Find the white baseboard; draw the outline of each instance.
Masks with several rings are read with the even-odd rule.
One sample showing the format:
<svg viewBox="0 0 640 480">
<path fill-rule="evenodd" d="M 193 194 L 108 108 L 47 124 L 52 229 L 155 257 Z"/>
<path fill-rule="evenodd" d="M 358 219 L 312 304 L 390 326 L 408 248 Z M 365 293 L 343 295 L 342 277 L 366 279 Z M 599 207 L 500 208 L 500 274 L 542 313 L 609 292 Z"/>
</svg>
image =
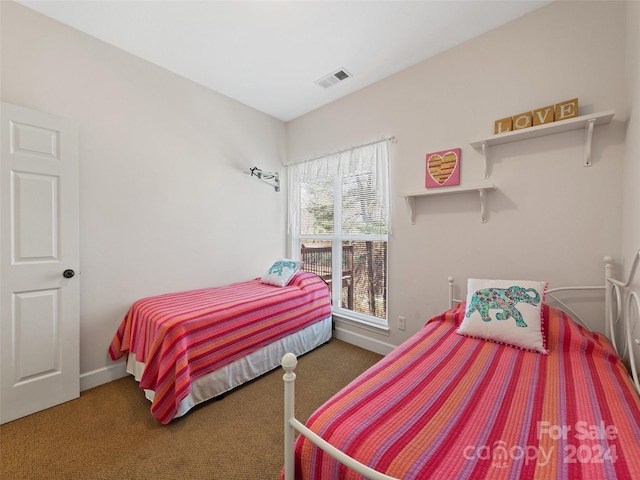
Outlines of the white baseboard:
<svg viewBox="0 0 640 480">
<path fill-rule="evenodd" d="M 85 373 L 80 375 L 80 391 L 84 391 L 126 376 L 126 363 L 124 360 L 113 365 Z"/>
<path fill-rule="evenodd" d="M 391 352 L 397 346 L 382 341 L 347 330 L 341 328 L 336 325 L 333 336 L 338 339 L 365 349 L 379 354 L 384 356 Z"/>
</svg>

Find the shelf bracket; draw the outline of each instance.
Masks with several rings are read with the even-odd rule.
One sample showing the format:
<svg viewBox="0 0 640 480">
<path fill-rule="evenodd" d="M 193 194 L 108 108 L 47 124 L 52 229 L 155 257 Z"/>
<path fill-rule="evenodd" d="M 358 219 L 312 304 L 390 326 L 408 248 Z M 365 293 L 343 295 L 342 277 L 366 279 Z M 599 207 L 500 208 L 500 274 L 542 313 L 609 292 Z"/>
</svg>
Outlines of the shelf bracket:
<svg viewBox="0 0 640 480">
<path fill-rule="evenodd" d="M 591 151 L 593 130 L 595 122 L 595 119 L 589 119 L 585 126 L 585 149 L 584 166 L 586 167 L 592 165 L 591 160 Z"/>
<path fill-rule="evenodd" d="M 484 171 L 483 175 L 485 179 L 489 179 L 488 168 L 488 150 L 486 142 L 482 142 L 481 146 L 484 162 Z"/>
<path fill-rule="evenodd" d="M 411 225 L 415 225 L 415 197 L 409 196 L 405 196 L 405 200 L 410 220 Z"/>
<path fill-rule="evenodd" d="M 481 207 L 480 205 L 481 211 L 481 223 L 486 223 L 486 211 L 487 193 L 485 189 L 480 189 L 479 192 Z"/>
</svg>

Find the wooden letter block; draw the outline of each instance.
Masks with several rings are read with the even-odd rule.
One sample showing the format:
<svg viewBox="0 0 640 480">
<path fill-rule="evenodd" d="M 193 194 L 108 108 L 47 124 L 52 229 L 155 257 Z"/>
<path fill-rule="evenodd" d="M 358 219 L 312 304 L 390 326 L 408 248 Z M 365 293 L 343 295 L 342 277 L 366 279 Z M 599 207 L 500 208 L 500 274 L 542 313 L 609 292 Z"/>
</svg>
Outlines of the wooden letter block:
<svg viewBox="0 0 640 480">
<path fill-rule="evenodd" d="M 512 130 L 512 117 L 509 117 L 498 120 L 495 121 L 494 132 L 494 134 L 497 134 L 507 132 Z"/>
<path fill-rule="evenodd" d="M 555 121 L 559 121 L 579 116 L 578 115 L 578 98 L 577 98 L 559 103 L 555 105 Z"/>
<path fill-rule="evenodd" d="M 535 126 L 554 122 L 554 105 L 550 105 L 548 106 L 536 109 L 533 112 L 533 126 Z"/>
<path fill-rule="evenodd" d="M 512 117 L 513 125 L 513 130 L 517 130 L 527 128 L 532 126 L 532 113 L 533 112 L 529 111 Z"/>
</svg>

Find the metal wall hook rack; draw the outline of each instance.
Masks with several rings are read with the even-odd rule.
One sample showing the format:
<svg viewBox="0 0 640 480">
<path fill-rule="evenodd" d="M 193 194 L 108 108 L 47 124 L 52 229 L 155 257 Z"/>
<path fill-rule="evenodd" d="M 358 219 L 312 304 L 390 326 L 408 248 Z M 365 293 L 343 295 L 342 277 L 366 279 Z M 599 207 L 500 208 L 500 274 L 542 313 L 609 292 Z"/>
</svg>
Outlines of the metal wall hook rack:
<svg viewBox="0 0 640 480">
<path fill-rule="evenodd" d="M 263 181 L 274 187 L 275 191 L 278 192 L 280 191 L 280 183 L 279 176 L 278 172 L 272 172 L 264 171 L 257 167 L 253 167 L 243 173 L 257 177 L 258 179 Z"/>
</svg>

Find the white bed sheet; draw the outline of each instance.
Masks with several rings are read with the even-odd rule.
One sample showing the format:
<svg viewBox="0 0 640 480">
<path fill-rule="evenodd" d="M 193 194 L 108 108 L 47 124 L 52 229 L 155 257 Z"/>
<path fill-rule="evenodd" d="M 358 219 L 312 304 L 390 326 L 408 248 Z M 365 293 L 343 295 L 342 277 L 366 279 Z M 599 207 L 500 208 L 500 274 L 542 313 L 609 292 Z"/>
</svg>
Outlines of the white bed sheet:
<svg viewBox="0 0 640 480">
<path fill-rule="evenodd" d="M 290 352 L 298 356 L 310 351 L 332 339 L 332 319 L 329 317 L 324 320 L 316 323 L 298 332 L 283 338 L 202 377 L 193 382 L 190 394 L 180 402 L 175 418 L 182 416 L 198 404 L 218 396 L 279 366 L 284 354 Z M 145 364 L 136 360 L 134 353 L 129 353 L 126 371 L 139 381 L 144 371 Z M 145 389 L 145 395 L 148 400 L 152 401 L 154 397 L 154 391 Z"/>
</svg>

